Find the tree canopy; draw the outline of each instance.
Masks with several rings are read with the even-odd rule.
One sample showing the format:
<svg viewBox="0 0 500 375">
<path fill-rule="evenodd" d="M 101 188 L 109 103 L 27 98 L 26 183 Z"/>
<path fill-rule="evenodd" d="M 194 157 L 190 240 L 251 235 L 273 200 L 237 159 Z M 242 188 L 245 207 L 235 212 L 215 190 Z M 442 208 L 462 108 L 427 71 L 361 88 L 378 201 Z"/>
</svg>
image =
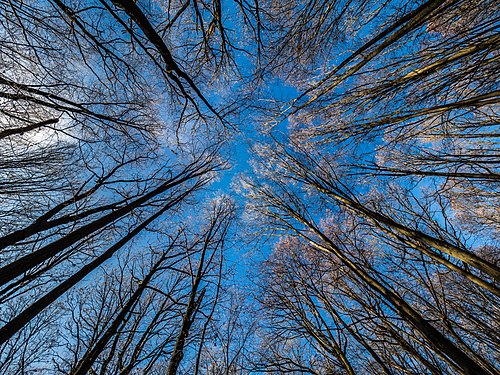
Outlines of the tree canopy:
<svg viewBox="0 0 500 375">
<path fill-rule="evenodd" d="M 500 149 L 499 145 L 500 8 L 496 0 L 455 0 L 229 0 L 0 0 L 0 374 L 193 374 L 224 375 L 277 374 L 500 374 Z"/>
</svg>

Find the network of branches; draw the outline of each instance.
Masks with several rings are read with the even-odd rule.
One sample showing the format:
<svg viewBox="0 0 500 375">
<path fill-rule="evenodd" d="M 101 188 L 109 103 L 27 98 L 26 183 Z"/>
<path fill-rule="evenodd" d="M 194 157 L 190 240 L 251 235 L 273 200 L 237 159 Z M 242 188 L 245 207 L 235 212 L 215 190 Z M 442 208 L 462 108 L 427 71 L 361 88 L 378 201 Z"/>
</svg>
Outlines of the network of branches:
<svg viewBox="0 0 500 375">
<path fill-rule="evenodd" d="M 15 0 L 0 0 L 0 374 L 157 374 L 178 375 L 322 374 L 445 374 L 500 375 L 500 89 L 500 5 L 494 0 Z"/>
</svg>

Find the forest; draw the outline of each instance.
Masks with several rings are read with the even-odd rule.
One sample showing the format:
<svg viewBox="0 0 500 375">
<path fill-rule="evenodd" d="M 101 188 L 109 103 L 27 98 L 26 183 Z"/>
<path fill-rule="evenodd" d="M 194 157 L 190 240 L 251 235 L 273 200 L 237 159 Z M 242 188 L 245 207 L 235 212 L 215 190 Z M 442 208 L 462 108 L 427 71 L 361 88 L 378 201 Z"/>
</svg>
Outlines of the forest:
<svg viewBox="0 0 500 375">
<path fill-rule="evenodd" d="M 408 375 L 500 375 L 500 2 L 491 0 L 0 0 L 0 374 L 145 375 L 348 375 L 361 374 Z"/>
</svg>

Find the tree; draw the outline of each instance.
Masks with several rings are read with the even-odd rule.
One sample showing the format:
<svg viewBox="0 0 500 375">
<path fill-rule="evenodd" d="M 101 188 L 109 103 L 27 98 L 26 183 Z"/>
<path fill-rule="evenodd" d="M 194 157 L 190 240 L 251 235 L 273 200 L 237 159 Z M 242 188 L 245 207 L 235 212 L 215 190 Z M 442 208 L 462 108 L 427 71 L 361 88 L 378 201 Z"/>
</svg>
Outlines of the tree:
<svg viewBox="0 0 500 375">
<path fill-rule="evenodd" d="M 240 374 L 260 373 L 452 373 L 497 374 L 499 277 L 498 154 L 498 20 L 495 1 L 423 0 L 247 1 L 13 0 L 0 2 L 0 369 L 4 372 L 57 371 L 68 373 L 185 373 Z M 265 255 L 261 265 L 247 270 L 261 276 L 255 296 L 244 279 L 245 266 L 235 266 L 235 281 L 230 281 L 223 250 L 232 233 L 233 203 L 222 194 L 208 192 L 210 185 L 227 192 L 229 176 L 220 174 L 234 162 L 238 171 L 248 155 L 254 170 L 240 177 L 249 218 L 255 219 L 259 229 L 253 237 L 243 230 L 237 242 L 258 247 Z M 264 232 L 279 236 L 271 249 L 260 241 Z M 240 137 L 253 144 L 245 150 Z M 217 194 L 218 203 L 205 203 Z"/>
<path fill-rule="evenodd" d="M 347 267 L 357 281 L 366 287 L 373 293 L 380 298 L 417 332 L 428 344 L 436 354 L 453 367 L 464 373 L 488 373 L 482 366 L 489 368 L 495 368 L 486 361 L 478 363 L 459 347 L 454 344 L 452 340 L 438 330 L 388 284 L 388 279 L 380 279 L 381 272 L 364 266 L 350 256 L 350 249 L 344 251 L 342 242 L 323 231 L 313 218 L 307 207 L 303 203 L 299 196 L 288 189 L 279 182 L 273 181 L 273 187 L 253 184 L 253 198 L 260 200 L 259 209 L 264 215 L 272 219 L 269 225 L 288 231 L 310 243 L 317 250 L 335 255 L 343 265 Z"/>
<path fill-rule="evenodd" d="M 183 13 L 178 9 L 163 10 L 159 4 L 154 10 L 158 16 L 166 14 L 174 21 L 157 32 L 145 17 L 145 10 L 132 2 L 115 4 L 102 1 L 84 4 L 62 1 L 1 3 L 2 52 L 0 145 L 2 159 L 0 173 L 7 182 L 0 187 L 2 206 L 0 221 L 2 327 L 0 340 L 4 348 L 2 362 L 5 366 L 15 366 L 15 353 L 37 350 L 36 340 L 29 336 L 33 326 L 44 327 L 37 335 L 54 328 L 43 320 L 60 313 L 63 296 L 75 286 L 84 284 L 103 265 L 115 262 L 122 252 L 129 251 L 136 241 L 145 241 L 164 219 L 175 223 L 185 217 L 200 193 L 226 165 L 220 133 L 228 124 L 172 55 L 164 41 L 166 32 L 176 33 L 183 19 L 175 20 Z M 125 318 L 142 295 L 145 285 L 131 285 L 135 290 L 117 322 Z M 210 134 L 202 139 L 191 132 L 202 130 L 210 125 Z M 98 346 L 82 366 L 92 362 L 101 350 Z M 44 350 L 54 350 L 57 342 L 45 345 Z M 152 257 L 150 267 L 152 278 L 156 268 Z M 23 363 L 20 368 L 28 372 L 31 364 Z M 103 339 L 100 345 L 105 347 L 109 339 Z M 196 67 L 198 73 L 207 71 Z"/>
<path fill-rule="evenodd" d="M 334 361 L 338 371 L 347 371 L 357 363 L 342 360 L 342 335 L 349 338 L 351 352 L 361 349 L 379 371 L 449 373 L 498 373 L 498 359 L 490 355 L 498 349 L 490 329 L 468 329 L 483 320 L 490 322 L 499 293 L 497 282 L 499 278 L 495 200 L 498 194 L 495 134 L 497 94 L 495 59 L 498 37 L 486 2 L 432 1 L 417 3 L 384 4 L 369 14 L 370 4 L 365 4 L 366 17 L 351 18 L 350 3 L 332 5 L 340 13 L 339 24 L 349 25 L 352 35 L 331 39 L 319 49 L 338 48 L 338 53 L 328 55 L 314 50 L 316 61 L 309 57 L 301 74 L 294 74 L 298 57 L 279 66 L 280 74 L 299 93 L 290 99 L 262 109 L 262 128 L 270 135 L 254 148 L 254 177 L 245 181 L 250 211 L 262 219 L 261 227 L 283 236 L 269 265 L 261 297 L 273 320 L 271 334 L 284 339 L 289 335 L 327 361 Z M 303 35 L 321 23 L 311 16 L 312 26 L 290 21 Z M 280 356 L 297 365 L 291 355 L 281 352 Z M 328 332 L 339 332 L 340 338 L 330 339 Z M 304 5 L 300 12 L 314 9 L 312 5 Z M 469 295 L 456 295 L 465 286 Z M 460 299 L 467 312 L 454 303 Z M 281 29 L 282 36 L 294 28 Z M 338 270 L 349 285 L 344 286 Z M 325 21 L 329 14 L 320 13 Z"/>
</svg>

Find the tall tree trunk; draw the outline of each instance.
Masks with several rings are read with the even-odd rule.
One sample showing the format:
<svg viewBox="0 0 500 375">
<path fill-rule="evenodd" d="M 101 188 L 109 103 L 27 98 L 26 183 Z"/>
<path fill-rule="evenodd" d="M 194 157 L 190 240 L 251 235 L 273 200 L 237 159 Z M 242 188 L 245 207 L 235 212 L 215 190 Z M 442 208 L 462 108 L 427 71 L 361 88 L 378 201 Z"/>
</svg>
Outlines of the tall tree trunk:
<svg viewBox="0 0 500 375">
<path fill-rule="evenodd" d="M 301 236 L 311 243 L 311 245 L 318 249 L 335 255 L 367 286 L 383 298 L 398 311 L 402 318 L 412 325 L 432 347 L 437 354 L 447 357 L 465 374 L 470 375 L 488 375 L 489 373 L 474 361 L 470 357 L 439 331 L 435 328 L 397 294 L 382 284 L 365 272 L 362 268 L 352 261 L 324 234 L 319 229 L 291 207 L 286 207 L 287 212 L 294 218 L 307 227 L 319 237 L 326 245 L 322 245 L 308 237 L 301 232 L 296 232 Z"/>
<path fill-rule="evenodd" d="M 71 375 L 86 375 L 89 370 L 95 361 L 105 348 L 108 343 L 117 333 L 125 318 L 132 310 L 140 298 L 143 292 L 149 284 L 150 280 L 155 274 L 165 259 L 165 255 L 163 255 L 158 262 L 156 262 L 135 291 L 100 338 L 93 347 L 89 348 L 73 370 L 71 371 Z"/>
<path fill-rule="evenodd" d="M 83 267 L 72 276 L 60 284 L 48 293 L 42 297 L 19 314 L 0 329 L 0 345 L 7 341 L 27 324 L 37 315 L 55 301 L 67 291 L 111 257 L 121 248 L 138 234 L 145 228 L 169 209 L 181 201 L 183 197 L 181 195 L 177 200 L 173 201 L 166 205 L 159 211 L 150 217 L 134 229 L 128 234 L 108 249 L 101 255 L 88 264 Z"/>
<path fill-rule="evenodd" d="M 172 188 L 180 185 L 184 182 L 202 175 L 205 171 L 191 171 L 188 173 L 182 173 L 148 193 L 125 206 L 75 230 L 71 233 L 38 250 L 19 259 L 1 268 L 0 269 L 0 285 L 3 285 L 44 262 L 71 246 L 80 240 L 112 223 L 128 214 L 153 198 L 163 193 Z"/>
</svg>

